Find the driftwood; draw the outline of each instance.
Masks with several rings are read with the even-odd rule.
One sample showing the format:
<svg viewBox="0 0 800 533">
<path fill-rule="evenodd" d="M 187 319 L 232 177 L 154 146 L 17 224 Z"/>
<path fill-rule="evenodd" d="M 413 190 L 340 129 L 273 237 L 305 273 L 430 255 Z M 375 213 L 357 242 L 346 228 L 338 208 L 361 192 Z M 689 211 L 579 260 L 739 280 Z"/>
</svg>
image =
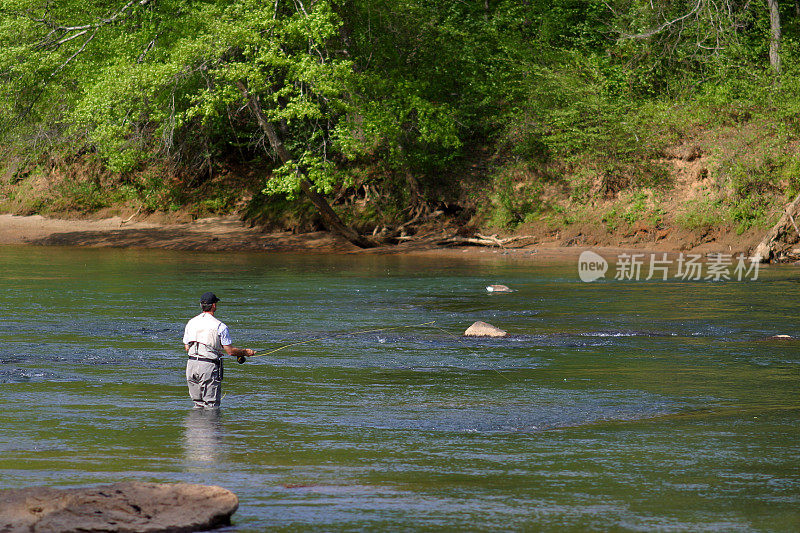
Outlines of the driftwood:
<svg viewBox="0 0 800 533">
<path fill-rule="evenodd" d="M 783 215 L 776 225 L 772 227 L 755 249 L 751 257 L 753 262 L 768 262 L 772 256 L 777 239 L 784 233 L 790 222 L 794 227 L 795 231 L 800 235 L 800 233 L 794 221 L 793 215 L 797 212 L 798 206 L 800 206 L 800 193 L 786 208 Z"/>
<path fill-rule="evenodd" d="M 456 235 L 438 241 L 437 244 L 443 246 L 466 245 L 473 245 L 503 248 L 512 243 L 527 239 L 534 239 L 536 236 L 528 235 L 511 237 L 502 239 L 497 237 L 497 234 L 487 235 L 476 234 L 475 237 L 464 237 Z"/>
</svg>

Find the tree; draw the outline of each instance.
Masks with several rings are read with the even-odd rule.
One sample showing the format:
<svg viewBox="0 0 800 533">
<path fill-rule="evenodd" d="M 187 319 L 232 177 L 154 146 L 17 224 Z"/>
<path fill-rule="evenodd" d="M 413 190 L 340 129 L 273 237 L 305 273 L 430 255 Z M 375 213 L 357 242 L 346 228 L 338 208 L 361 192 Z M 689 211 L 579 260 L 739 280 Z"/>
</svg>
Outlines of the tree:
<svg viewBox="0 0 800 533">
<path fill-rule="evenodd" d="M 346 238 L 351 242 L 362 248 L 374 247 L 376 243 L 370 239 L 364 237 L 345 225 L 323 197 L 316 192 L 306 176 L 306 170 L 296 165 L 295 171 L 298 176 L 300 187 L 304 193 L 316 207 L 323 218 L 328 228 Z M 237 85 L 251 110 L 268 139 L 271 146 L 284 165 L 292 165 L 293 158 L 286 148 L 283 142 L 277 133 L 274 126 L 269 122 L 264 113 L 257 97 L 251 94 L 244 82 L 238 82 Z"/>
<path fill-rule="evenodd" d="M 770 35 L 769 56 L 770 64 L 776 74 L 780 74 L 781 70 L 781 61 L 779 52 L 781 37 L 781 28 L 779 8 L 777 0 L 767 0 L 769 9 L 770 25 Z"/>
<path fill-rule="evenodd" d="M 318 0 L 307 8 L 302 2 L 267 4 L 253 0 L 230 2 L 202 2 L 189 6 L 181 0 L 130 0 L 106 16 L 102 3 L 85 10 L 90 22 L 74 23 L 70 19 L 81 16 L 76 3 L 64 2 L 69 8 L 55 10 L 47 3 L 31 6 L 21 0 L 9 10 L 30 32 L 16 57 L 20 65 L 10 65 L 7 76 L 20 94 L 29 95 L 25 104 L 15 106 L 21 119 L 40 104 L 45 94 L 58 94 L 60 86 L 71 85 L 63 119 L 75 131 L 81 131 L 113 170 L 126 171 L 153 153 L 153 140 L 162 140 L 162 152 L 183 160 L 200 150 L 210 159 L 213 145 L 233 144 L 250 127 L 238 111 L 243 100 L 255 114 L 249 122 L 268 135 L 277 165 L 272 179 L 266 183 L 268 191 L 292 194 L 301 189 L 318 208 L 327 225 L 361 247 L 374 244 L 345 226 L 317 190 L 329 192 L 340 178 L 331 159 L 331 133 L 347 107 L 346 94 L 353 77 L 350 61 L 333 56 L 326 44 L 337 36 L 340 22 L 327 1 Z M 290 146 L 274 143 L 274 124 L 278 124 Z M 220 136 L 225 123 L 232 124 L 235 118 L 241 130 Z M 37 67 L 36 62 L 55 65 L 49 69 Z M 33 59 L 21 59 L 29 52 Z"/>
<path fill-rule="evenodd" d="M 655 57 L 665 65 L 664 71 L 679 79 L 678 73 L 684 72 L 684 79 L 693 80 L 700 71 L 714 76 L 713 70 L 723 64 L 739 69 L 756 57 L 768 55 L 770 68 L 776 75 L 781 72 L 780 48 L 781 44 L 781 24 L 778 0 L 767 0 L 765 4 L 734 0 L 679 0 L 675 1 L 653 3 L 619 2 L 614 13 L 614 23 L 620 36 L 620 41 L 635 41 L 642 51 L 640 55 L 651 66 Z M 763 40 L 768 20 L 769 39 Z M 731 72 L 721 72 L 721 77 L 729 77 Z"/>
</svg>

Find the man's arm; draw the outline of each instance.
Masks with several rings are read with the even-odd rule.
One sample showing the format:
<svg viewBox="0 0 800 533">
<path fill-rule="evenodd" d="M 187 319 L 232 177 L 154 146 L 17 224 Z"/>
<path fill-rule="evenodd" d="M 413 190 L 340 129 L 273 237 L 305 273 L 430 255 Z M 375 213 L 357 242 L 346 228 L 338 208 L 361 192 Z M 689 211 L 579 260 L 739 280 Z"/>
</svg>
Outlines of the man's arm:
<svg viewBox="0 0 800 533">
<path fill-rule="evenodd" d="M 220 331 L 219 329 L 220 341 L 223 348 L 228 355 L 239 358 L 240 357 L 248 357 L 254 355 L 255 351 L 251 349 L 236 348 L 232 346 L 232 342 L 229 331 L 226 325 L 220 323 Z"/>
<path fill-rule="evenodd" d="M 222 345 L 227 354 L 234 357 L 238 357 L 243 356 L 248 357 L 254 355 L 255 351 L 251 349 L 237 348 L 230 345 Z"/>
</svg>

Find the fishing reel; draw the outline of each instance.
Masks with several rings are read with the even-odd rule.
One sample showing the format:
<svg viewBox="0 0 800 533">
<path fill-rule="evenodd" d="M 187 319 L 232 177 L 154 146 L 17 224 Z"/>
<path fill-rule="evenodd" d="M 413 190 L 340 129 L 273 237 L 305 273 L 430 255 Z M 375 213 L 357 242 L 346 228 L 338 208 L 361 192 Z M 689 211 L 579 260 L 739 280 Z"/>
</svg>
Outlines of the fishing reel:
<svg viewBox="0 0 800 533">
<path fill-rule="evenodd" d="M 246 357 L 241 355 L 239 356 L 237 356 L 237 362 L 240 364 L 244 364 L 246 361 Z"/>
</svg>

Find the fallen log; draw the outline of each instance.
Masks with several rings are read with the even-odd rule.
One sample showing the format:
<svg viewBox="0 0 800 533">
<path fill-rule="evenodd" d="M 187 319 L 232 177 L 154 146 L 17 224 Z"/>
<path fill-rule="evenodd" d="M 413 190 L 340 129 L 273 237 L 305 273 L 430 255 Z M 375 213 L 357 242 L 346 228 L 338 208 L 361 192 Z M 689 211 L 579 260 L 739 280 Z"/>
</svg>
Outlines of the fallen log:
<svg viewBox="0 0 800 533">
<path fill-rule="evenodd" d="M 466 237 L 455 235 L 439 240 L 436 244 L 442 246 L 467 245 L 472 245 L 503 248 L 512 243 L 528 239 L 535 239 L 535 236 L 529 235 L 517 236 L 501 239 L 497 237 L 497 234 L 487 235 L 476 234 L 475 237 Z"/>
<path fill-rule="evenodd" d="M 775 243 L 780 236 L 784 233 L 790 221 L 797 232 L 797 227 L 794 223 L 793 215 L 797 212 L 798 206 L 800 206 L 800 193 L 785 209 L 784 213 L 780 220 L 770 230 L 756 247 L 751 256 L 751 261 L 760 263 L 769 261 L 773 254 Z"/>
</svg>

